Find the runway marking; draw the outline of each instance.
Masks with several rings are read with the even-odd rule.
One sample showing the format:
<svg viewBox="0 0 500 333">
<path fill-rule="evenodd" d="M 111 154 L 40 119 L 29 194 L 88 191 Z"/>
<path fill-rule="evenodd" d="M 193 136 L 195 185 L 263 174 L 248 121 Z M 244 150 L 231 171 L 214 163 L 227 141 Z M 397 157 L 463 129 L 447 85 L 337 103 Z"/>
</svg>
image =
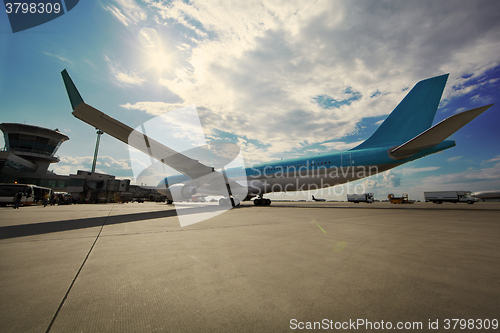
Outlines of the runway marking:
<svg viewBox="0 0 500 333">
<path fill-rule="evenodd" d="M 326 231 L 320 226 L 318 226 L 320 225 L 316 223 L 316 219 L 314 219 L 310 222 L 316 224 L 326 235 Z"/>
<path fill-rule="evenodd" d="M 326 232 L 322 227 L 317 224 L 317 225 L 326 235 Z"/>
</svg>

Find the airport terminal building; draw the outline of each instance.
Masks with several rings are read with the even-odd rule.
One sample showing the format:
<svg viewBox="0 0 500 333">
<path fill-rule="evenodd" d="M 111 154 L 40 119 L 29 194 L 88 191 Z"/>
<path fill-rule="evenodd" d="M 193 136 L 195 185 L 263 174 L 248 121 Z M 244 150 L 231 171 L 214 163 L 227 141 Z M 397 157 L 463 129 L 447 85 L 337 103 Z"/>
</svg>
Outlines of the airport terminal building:
<svg viewBox="0 0 500 333">
<path fill-rule="evenodd" d="M 32 184 L 50 188 L 55 191 L 69 193 L 75 197 L 82 197 L 95 200 L 99 197 L 108 202 L 113 200 L 117 193 L 129 191 L 130 180 L 118 180 L 112 175 L 98 173 L 79 170 L 77 174 L 65 175 L 59 175 L 48 170 L 51 164 L 61 161 L 56 153 L 61 144 L 70 138 L 57 130 L 53 130 L 31 125 L 15 123 L 1 123 L 0 128 L 4 134 L 5 146 L 0 153 L 0 183 L 15 183 Z"/>
</svg>

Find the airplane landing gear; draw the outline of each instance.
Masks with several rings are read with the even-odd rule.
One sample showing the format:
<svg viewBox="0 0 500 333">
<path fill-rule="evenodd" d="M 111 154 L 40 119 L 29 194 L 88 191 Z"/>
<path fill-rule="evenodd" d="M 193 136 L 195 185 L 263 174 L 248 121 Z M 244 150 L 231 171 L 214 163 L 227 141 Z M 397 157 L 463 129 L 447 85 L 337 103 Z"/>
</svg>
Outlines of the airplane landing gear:
<svg viewBox="0 0 500 333">
<path fill-rule="evenodd" d="M 254 205 L 259 206 L 267 206 L 271 205 L 271 200 L 267 198 L 258 198 L 254 200 Z"/>
</svg>

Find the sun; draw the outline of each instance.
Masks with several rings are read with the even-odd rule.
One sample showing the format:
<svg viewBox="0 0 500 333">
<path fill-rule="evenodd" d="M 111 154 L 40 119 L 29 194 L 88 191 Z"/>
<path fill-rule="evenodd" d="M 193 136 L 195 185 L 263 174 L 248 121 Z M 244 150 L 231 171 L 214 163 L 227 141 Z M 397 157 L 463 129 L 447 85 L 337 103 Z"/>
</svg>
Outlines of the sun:
<svg viewBox="0 0 500 333">
<path fill-rule="evenodd" d="M 151 28 L 143 27 L 139 32 L 138 38 L 146 55 L 145 66 L 147 70 L 152 70 L 160 75 L 164 72 L 172 68 L 171 64 L 172 60 L 165 51 L 160 37 L 155 29 Z"/>
<path fill-rule="evenodd" d="M 149 53 L 148 55 L 149 59 L 147 65 L 148 68 L 152 69 L 161 73 L 162 72 L 170 69 L 171 67 L 171 60 L 168 56 L 167 54 L 160 50 L 157 50 L 159 51 Z"/>
</svg>

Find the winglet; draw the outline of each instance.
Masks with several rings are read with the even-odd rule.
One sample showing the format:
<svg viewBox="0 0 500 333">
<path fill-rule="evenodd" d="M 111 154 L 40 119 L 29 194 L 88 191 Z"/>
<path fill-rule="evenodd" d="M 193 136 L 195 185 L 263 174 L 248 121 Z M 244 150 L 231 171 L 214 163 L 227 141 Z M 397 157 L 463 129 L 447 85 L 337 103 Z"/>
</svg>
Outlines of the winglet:
<svg viewBox="0 0 500 333">
<path fill-rule="evenodd" d="M 81 96 L 72 80 L 69 75 L 66 69 L 64 69 L 61 73 L 67 92 L 72 106 L 73 110 L 80 104 L 84 102 Z"/>
</svg>

